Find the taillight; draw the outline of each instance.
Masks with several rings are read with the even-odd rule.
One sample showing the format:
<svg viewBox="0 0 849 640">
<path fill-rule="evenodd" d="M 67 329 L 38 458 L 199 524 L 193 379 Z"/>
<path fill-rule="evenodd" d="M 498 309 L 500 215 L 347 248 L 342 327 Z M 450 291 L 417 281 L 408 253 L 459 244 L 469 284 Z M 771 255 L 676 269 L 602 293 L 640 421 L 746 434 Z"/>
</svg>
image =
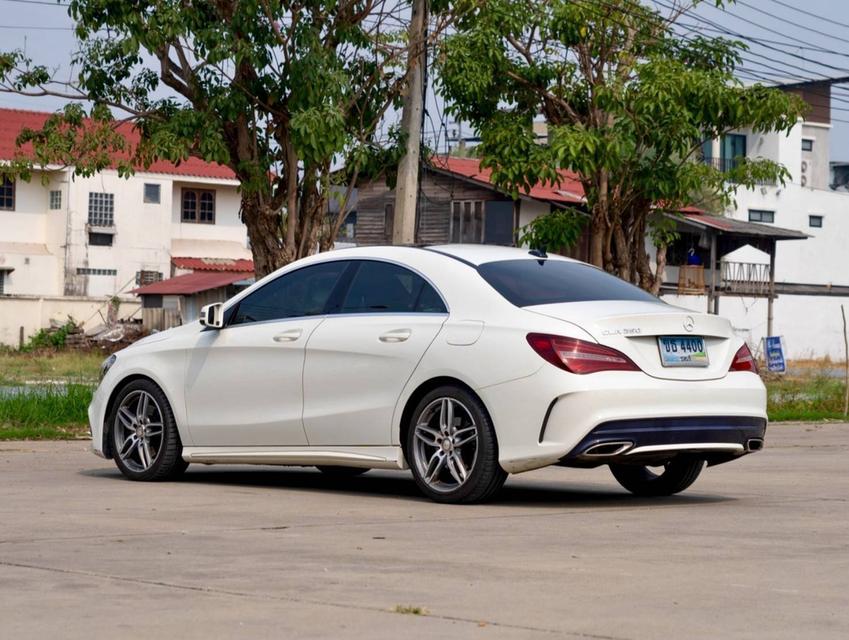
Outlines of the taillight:
<svg viewBox="0 0 849 640">
<path fill-rule="evenodd" d="M 531 333 L 527 335 L 527 342 L 539 355 L 552 364 L 560 368 L 575 374 L 585 374 L 603 371 L 639 371 L 639 367 L 630 360 L 627 356 L 616 350 L 599 344 L 572 338 L 546 334 Z"/>
<path fill-rule="evenodd" d="M 758 369 L 756 361 L 746 343 L 744 343 L 736 353 L 729 369 L 729 371 L 748 371 L 758 374 Z"/>
</svg>

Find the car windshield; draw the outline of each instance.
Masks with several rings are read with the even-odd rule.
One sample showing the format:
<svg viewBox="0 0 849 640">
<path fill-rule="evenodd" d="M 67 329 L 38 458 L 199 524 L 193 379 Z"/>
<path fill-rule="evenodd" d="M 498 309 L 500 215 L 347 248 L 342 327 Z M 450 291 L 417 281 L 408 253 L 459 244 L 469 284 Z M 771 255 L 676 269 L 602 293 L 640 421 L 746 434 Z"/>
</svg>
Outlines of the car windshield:
<svg viewBox="0 0 849 640">
<path fill-rule="evenodd" d="M 520 259 L 484 263 L 478 267 L 479 274 L 508 301 L 519 307 L 558 303 L 612 300 L 659 302 L 658 298 L 614 276 L 592 266 L 577 262 L 543 259 L 539 260 Z"/>
</svg>

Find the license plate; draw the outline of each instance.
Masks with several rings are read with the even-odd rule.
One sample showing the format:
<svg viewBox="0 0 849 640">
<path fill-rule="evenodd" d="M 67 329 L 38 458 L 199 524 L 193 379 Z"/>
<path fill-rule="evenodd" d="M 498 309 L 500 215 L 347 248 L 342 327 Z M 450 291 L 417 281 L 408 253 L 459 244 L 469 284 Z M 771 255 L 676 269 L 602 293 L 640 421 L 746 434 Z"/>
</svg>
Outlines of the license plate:
<svg viewBox="0 0 849 640">
<path fill-rule="evenodd" d="M 665 336 L 657 338 L 661 358 L 661 362 L 664 367 L 705 367 L 709 365 L 704 339 L 700 337 L 684 336 Z"/>
</svg>

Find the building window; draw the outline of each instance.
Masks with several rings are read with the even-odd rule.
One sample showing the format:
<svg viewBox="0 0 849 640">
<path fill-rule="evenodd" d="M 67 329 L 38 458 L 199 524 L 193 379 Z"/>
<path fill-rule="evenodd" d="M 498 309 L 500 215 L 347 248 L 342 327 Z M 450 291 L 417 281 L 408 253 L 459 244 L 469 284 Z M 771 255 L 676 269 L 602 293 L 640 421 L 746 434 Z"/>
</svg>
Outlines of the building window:
<svg viewBox="0 0 849 640">
<path fill-rule="evenodd" d="M 159 204 L 161 200 L 161 185 L 146 183 L 144 187 L 143 203 Z"/>
<path fill-rule="evenodd" d="M 101 227 L 114 227 L 114 194 L 108 193 L 89 192 L 88 224 L 92 226 Z"/>
<path fill-rule="evenodd" d="M 814 141 L 813 139 L 803 138 L 802 141 L 802 151 L 804 151 L 809 152 L 813 150 Z"/>
<path fill-rule="evenodd" d="M 181 221 L 188 223 L 194 223 L 215 224 L 215 192 L 210 190 L 183 189 L 182 194 Z"/>
<path fill-rule="evenodd" d="M 809 215 L 809 226 L 815 228 L 823 228 L 823 221 L 824 217 L 821 215 Z"/>
<path fill-rule="evenodd" d="M 5 293 L 5 281 L 6 273 L 4 270 L 0 270 L 0 295 L 4 295 Z"/>
<path fill-rule="evenodd" d="M 720 148 L 720 165 L 718 168 L 722 171 L 727 171 L 738 166 L 741 160 L 747 156 L 747 140 L 745 135 L 737 134 L 727 134 L 721 137 Z"/>
<path fill-rule="evenodd" d="M 62 205 L 62 190 L 51 190 L 49 193 L 49 210 L 57 210 L 61 209 Z"/>
<path fill-rule="evenodd" d="M 482 243 L 484 238 L 484 220 L 483 216 L 484 206 L 483 201 L 452 201 L 449 234 L 450 242 L 455 243 Z"/>
<path fill-rule="evenodd" d="M 98 276 L 117 276 L 117 269 L 91 268 L 77 268 L 76 271 L 77 275 Z"/>
<path fill-rule="evenodd" d="M 136 273 L 136 285 L 143 286 L 161 281 L 163 279 L 163 275 L 161 272 L 149 270 L 143 270 Z"/>
<path fill-rule="evenodd" d="M 750 209 L 748 212 L 748 218 L 750 222 L 769 223 L 774 223 L 775 211 Z"/>
<path fill-rule="evenodd" d="M 0 180 L 0 210 L 6 210 L 13 211 L 15 208 L 15 182 L 4 175 Z"/>
<path fill-rule="evenodd" d="M 384 209 L 384 228 L 387 242 L 391 244 L 393 240 L 394 228 L 394 203 L 386 203 Z"/>
<path fill-rule="evenodd" d="M 113 246 L 113 234 L 109 233 L 104 233 L 90 232 L 88 244 L 91 246 Z"/>
</svg>

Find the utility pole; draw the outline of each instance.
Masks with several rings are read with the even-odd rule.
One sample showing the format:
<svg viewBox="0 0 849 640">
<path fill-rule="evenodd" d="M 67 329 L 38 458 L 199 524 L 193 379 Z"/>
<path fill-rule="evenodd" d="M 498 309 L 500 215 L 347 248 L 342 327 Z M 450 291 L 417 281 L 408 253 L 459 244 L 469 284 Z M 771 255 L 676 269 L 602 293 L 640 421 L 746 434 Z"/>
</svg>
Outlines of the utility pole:
<svg viewBox="0 0 849 640">
<path fill-rule="evenodd" d="M 422 127 L 424 88 L 424 76 L 426 61 L 426 30 L 428 18 L 427 0 L 414 0 L 412 4 L 412 12 L 409 30 L 409 47 L 406 84 L 401 123 L 401 128 L 406 136 L 405 153 L 399 164 L 397 178 L 392 240 L 393 244 L 411 244 L 415 243 L 416 216 L 419 182 L 420 143 Z"/>
</svg>

